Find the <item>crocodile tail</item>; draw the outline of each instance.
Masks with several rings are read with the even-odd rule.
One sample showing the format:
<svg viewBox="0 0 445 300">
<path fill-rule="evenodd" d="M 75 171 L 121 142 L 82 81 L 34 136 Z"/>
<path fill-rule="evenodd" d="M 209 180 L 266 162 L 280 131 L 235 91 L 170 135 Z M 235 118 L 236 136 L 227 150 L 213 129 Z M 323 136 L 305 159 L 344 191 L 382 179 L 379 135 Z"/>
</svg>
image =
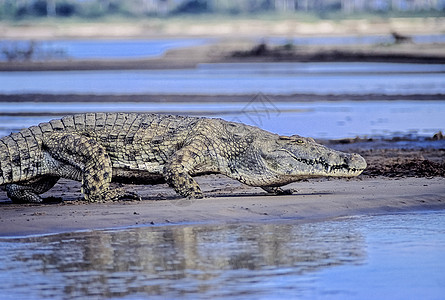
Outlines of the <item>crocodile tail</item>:
<svg viewBox="0 0 445 300">
<path fill-rule="evenodd" d="M 42 151 L 40 146 L 41 136 L 41 131 L 33 132 L 32 128 L 39 128 L 37 125 L 17 133 L 13 133 L 0 139 L 0 185 L 30 180 L 41 172 Z"/>
<path fill-rule="evenodd" d="M 9 152 L 4 142 L 0 138 L 0 185 L 6 184 L 7 182 L 6 177 L 6 173 L 7 167 L 9 163 L 10 159 L 9 158 Z"/>
<path fill-rule="evenodd" d="M 57 119 L 24 129 L 17 133 L 13 133 L 7 136 L 0 138 L 0 185 L 29 180 L 40 175 L 44 168 L 42 168 L 43 153 L 41 148 L 44 134 L 51 132 L 71 129 L 76 130 L 75 121 L 80 124 L 84 115 L 76 115 L 76 120 L 73 116 L 69 116 L 62 119 Z M 69 125 L 73 124 L 72 129 Z"/>
</svg>

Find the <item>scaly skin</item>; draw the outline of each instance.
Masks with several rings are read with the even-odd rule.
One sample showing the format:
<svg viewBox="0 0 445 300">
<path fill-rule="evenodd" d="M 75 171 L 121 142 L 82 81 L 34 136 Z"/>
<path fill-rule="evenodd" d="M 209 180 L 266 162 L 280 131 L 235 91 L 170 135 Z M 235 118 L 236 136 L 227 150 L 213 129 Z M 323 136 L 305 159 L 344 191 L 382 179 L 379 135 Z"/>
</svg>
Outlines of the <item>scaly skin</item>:
<svg viewBox="0 0 445 300">
<path fill-rule="evenodd" d="M 166 181 L 181 197 L 202 198 L 203 194 L 193 176 L 214 173 L 220 173 L 251 186 L 258 186 L 269 192 L 280 194 L 287 193 L 278 187 L 303 179 L 322 176 L 350 177 L 359 175 L 366 167 L 366 161 L 359 155 L 342 153 L 315 143 L 313 139 L 296 136 L 280 136 L 252 126 L 216 119 L 147 114 L 105 113 L 89 113 L 69 116 L 28 128 L 0 139 L 0 185 L 4 185 L 9 198 L 16 202 L 42 202 L 40 195 L 54 186 L 60 177 L 82 182 L 82 192 L 86 200 L 94 202 L 130 198 L 139 198 L 136 194 L 110 188 L 110 182 L 156 183 Z"/>
</svg>

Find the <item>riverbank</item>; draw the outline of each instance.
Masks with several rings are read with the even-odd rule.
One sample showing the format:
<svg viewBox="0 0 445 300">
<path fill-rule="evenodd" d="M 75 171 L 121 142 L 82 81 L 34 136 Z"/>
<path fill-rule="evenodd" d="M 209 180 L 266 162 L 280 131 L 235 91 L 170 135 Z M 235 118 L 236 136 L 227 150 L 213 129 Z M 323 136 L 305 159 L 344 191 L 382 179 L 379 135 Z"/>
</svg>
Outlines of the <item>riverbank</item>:
<svg viewBox="0 0 445 300">
<path fill-rule="evenodd" d="M 38 61 L 0 61 L 0 71 L 72 71 L 95 70 L 161 70 L 184 69 L 195 69 L 199 64 L 214 63 L 259 63 L 282 62 L 362 62 L 441 64 L 445 63 L 445 57 L 444 52 L 445 44 L 441 43 L 424 44 L 404 43 L 365 45 L 334 45 L 312 46 L 295 44 L 286 49 L 281 46 L 276 46 L 258 43 L 258 39 L 239 40 L 241 39 L 233 39 L 218 40 L 206 45 L 169 50 L 163 56 L 146 58 L 118 59 L 62 59 Z M 258 52 L 259 48 L 264 49 Z"/>
<path fill-rule="evenodd" d="M 66 201 L 56 204 L 26 204 L 22 205 L 0 202 L 2 213 L 0 219 L 0 236 L 16 236 L 111 228 L 119 228 L 131 226 L 161 226 L 199 223 L 206 224 L 223 223 L 284 222 L 290 220 L 304 222 L 318 221 L 340 217 L 358 215 L 382 214 L 421 210 L 445 209 L 445 179 L 440 177 L 432 178 L 417 178 L 409 177 L 393 179 L 382 177 L 362 177 L 346 180 L 313 180 L 293 184 L 289 187 L 299 190 L 295 194 L 286 196 L 271 196 L 256 188 L 250 188 L 224 178 L 200 177 L 199 181 L 206 195 L 205 199 L 189 201 L 178 198 L 166 186 L 146 187 L 130 187 L 143 194 L 144 200 L 138 202 L 88 203 L 73 200 L 79 196 L 79 184 L 71 182 L 63 182 L 55 187 L 54 195 L 61 195 Z M 5 200 L 5 195 L 1 193 L 1 200 Z M 159 200 L 165 196 L 169 200 Z M 151 195 L 149 201 L 146 195 Z"/>
<path fill-rule="evenodd" d="M 206 198 L 199 200 L 188 200 L 178 197 L 176 193 L 165 184 L 152 185 L 125 185 L 126 189 L 138 192 L 142 197 L 143 201 L 123 201 L 103 203 L 88 203 L 81 200 L 80 183 L 63 179 L 52 189 L 42 196 L 49 197 L 47 204 L 11 204 L 4 191 L 0 191 L 0 236 L 10 236 L 54 233 L 71 231 L 126 227 L 131 226 L 159 226 L 196 223 L 227 223 L 280 222 L 291 220 L 303 222 L 317 221 L 346 216 L 393 213 L 418 210 L 445 209 L 445 141 L 439 136 L 432 139 L 420 141 L 349 140 L 321 141 L 331 147 L 342 151 L 357 152 L 364 156 L 368 163 L 368 167 L 360 177 L 349 179 L 313 179 L 291 184 L 286 187 L 296 191 L 291 195 L 281 196 L 269 195 L 261 189 L 247 186 L 221 175 L 213 175 L 198 177 L 198 181 L 205 194 Z"/>
</svg>

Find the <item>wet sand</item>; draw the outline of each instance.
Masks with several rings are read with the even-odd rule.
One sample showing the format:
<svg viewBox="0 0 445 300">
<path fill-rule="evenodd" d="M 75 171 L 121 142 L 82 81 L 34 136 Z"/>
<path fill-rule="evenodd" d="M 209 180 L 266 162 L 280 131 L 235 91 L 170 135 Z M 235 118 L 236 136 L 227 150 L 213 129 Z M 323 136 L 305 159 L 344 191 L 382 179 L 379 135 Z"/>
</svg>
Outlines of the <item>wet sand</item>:
<svg viewBox="0 0 445 300">
<path fill-rule="evenodd" d="M 39 234 L 48 234 L 80 230 L 119 228 L 131 226 L 158 226 L 200 223 L 206 224 L 217 223 L 282 222 L 288 221 L 299 222 L 309 222 L 356 215 L 380 214 L 433 209 L 445 209 L 445 177 L 423 178 L 408 177 L 400 178 L 374 177 L 364 176 L 354 179 L 313 180 L 291 184 L 287 187 L 298 190 L 292 195 L 280 196 L 267 195 L 262 189 L 248 187 L 222 177 L 206 176 L 198 179 L 206 195 L 204 199 L 191 201 L 179 198 L 166 185 L 150 186 L 129 186 L 130 189 L 138 191 L 143 197 L 142 201 L 123 201 L 104 203 L 89 203 L 79 200 L 79 184 L 75 182 L 61 181 L 49 195 L 64 197 L 64 202 L 51 204 L 13 204 L 7 201 L 4 192 L 0 193 L 0 207 L 2 211 L 0 219 L 0 236 L 15 236 Z"/>
</svg>

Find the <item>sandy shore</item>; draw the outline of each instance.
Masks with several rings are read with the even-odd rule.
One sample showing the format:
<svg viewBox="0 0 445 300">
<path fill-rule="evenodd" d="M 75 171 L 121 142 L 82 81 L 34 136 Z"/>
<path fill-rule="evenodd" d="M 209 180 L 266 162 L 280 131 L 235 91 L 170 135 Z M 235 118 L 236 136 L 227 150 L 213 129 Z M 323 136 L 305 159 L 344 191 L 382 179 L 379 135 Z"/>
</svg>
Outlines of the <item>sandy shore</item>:
<svg viewBox="0 0 445 300">
<path fill-rule="evenodd" d="M 372 35 L 385 34 L 395 31 L 405 34 L 427 34 L 445 32 L 445 17 L 380 18 L 332 20 L 325 19 L 321 20 L 305 20 L 297 16 L 258 17 L 254 15 L 250 18 L 246 16 L 235 17 L 223 16 L 194 16 L 173 18 L 149 18 L 136 20 L 132 19 L 108 22 L 104 21 L 74 21 L 52 20 L 36 22 L 26 21 L 16 23 L 0 22 L 0 37 L 4 39 L 32 39 L 36 40 L 49 39 L 108 39 L 135 38 L 142 39 L 188 37 L 232 37 L 243 38 L 273 36 L 314 36 Z"/>
<path fill-rule="evenodd" d="M 59 184 L 51 194 L 64 197 L 65 201 L 57 204 L 36 205 L 30 204 L 20 205 L 7 202 L 0 202 L 1 215 L 0 220 L 0 236 L 14 236 L 55 233 L 79 230 L 118 228 L 130 226 L 162 226 L 176 224 L 203 223 L 234 223 L 278 221 L 292 221 L 309 222 L 354 215 L 392 213 L 407 211 L 433 209 L 445 209 L 445 177 L 429 178 L 415 178 L 411 177 L 392 179 L 381 177 L 367 177 L 345 180 L 314 180 L 292 184 L 288 187 L 299 190 L 294 194 L 286 196 L 270 196 L 260 189 L 248 187 L 224 178 L 208 176 L 198 179 L 206 194 L 205 199 L 189 201 L 178 198 L 164 185 L 152 187 L 129 187 L 139 191 L 145 200 L 139 201 L 91 204 L 75 199 L 80 196 L 78 183 L 66 182 Z M 0 200 L 7 200 L 3 191 L 0 195 Z M 168 200 L 158 200 L 165 197 Z"/>
</svg>

